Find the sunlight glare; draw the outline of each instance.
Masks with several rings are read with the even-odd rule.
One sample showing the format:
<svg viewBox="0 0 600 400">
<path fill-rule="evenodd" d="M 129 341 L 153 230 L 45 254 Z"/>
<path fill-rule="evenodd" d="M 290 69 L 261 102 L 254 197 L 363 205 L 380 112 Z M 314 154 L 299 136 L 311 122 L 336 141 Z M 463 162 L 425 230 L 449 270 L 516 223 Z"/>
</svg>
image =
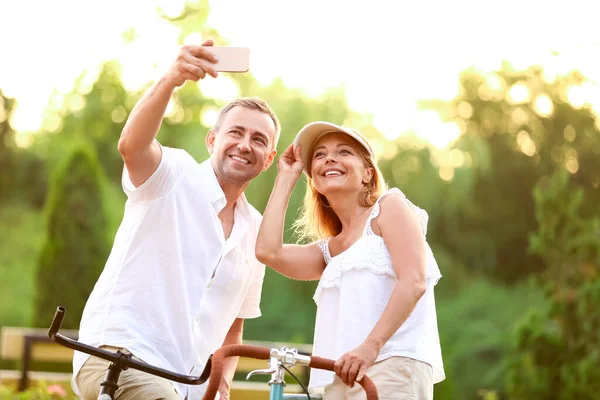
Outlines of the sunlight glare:
<svg viewBox="0 0 600 400">
<path fill-rule="evenodd" d="M 203 41 L 202 35 L 198 32 L 193 32 L 189 34 L 184 38 L 183 43 L 185 45 L 202 45 Z"/>
<path fill-rule="evenodd" d="M 123 106 L 119 105 L 112 110 L 111 115 L 111 120 L 115 123 L 121 123 L 125 121 L 127 117 L 127 112 Z"/>
<path fill-rule="evenodd" d="M 465 157 L 463 152 L 459 149 L 454 149 L 450 150 L 449 157 L 449 163 L 452 167 L 457 168 L 459 168 L 463 166 L 465 162 Z"/>
<path fill-rule="evenodd" d="M 544 93 L 537 96 L 534 101 L 533 108 L 534 110 L 539 116 L 547 118 L 553 114 L 554 110 L 554 105 L 550 97 L 545 93 Z"/>
<path fill-rule="evenodd" d="M 438 172 L 441 179 L 448 182 L 452 180 L 454 176 L 454 168 L 450 167 L 440 167 Z"/>
<path fill-rule="evenodd" d="M 439 115 L 436 111 L 420 111 L 416 119 L 415 128 L 419 134 L 419 135 L 438 148 L 443 149 L 448 147 L 460 137 L 461 133 L 460 127 L 454 122 L 442 122 Z"/>
<path fill-rule="evenodd" d="M 219 110 L 217 108 L 211 107 L 207 107 L 202 113 L 200 119 L 200 121 L 203 126 L 208 128 L 212 128 L 216 122 L 218 117 Z"/>
<path fill-rule="evenodd" d="M 223 103 L 227 103 L 240 96 L 240 90 L 236 83 L 225 75 L 222 74 L 216 79 L 209 76 L 198 83 L 199 88 L 203 95 L 207 97 Z"/>
<path fill-rule="evenodd" d="M 468 119 L 472 116 L 473 112 L 473 109 L 470 103 L 465 101 L 461 101 L 458 105 L 457 108 L 457 112 L 459 116 L 463 119 Z"/>
<path fill-rule="evenodd" d="M 576 174 L 579 169 L 579 163 L 577 158 L 571 158 L 567 160 L 566 165 L 567 170 L 572 174 Z"/>
<path fill-rule="evenodd" d="M 534 155 L 537 150 L 535 142 L 531 138 L 528 132 L 521 130 L 517 135 L 517 143 L 522 153 L 530 157 Z"/>
<path fill-rule="evenodd" d="M 160 8 L 164 14 L 168 17 L 173 18 L 179 16 L 183 10 L 186 2 L 185 0 L 164 0 L 160 2 Z"/>
<path fill-rule="evenodd" d="M 567 100 L 574 108 L 579 109 L 586 103 L 585 94 L 584 90 L 582 86 L 572 86 L 566 91 Z"/>
<path fill-rule="evenodd" d="M 564 135 L 565 139 L 569 142 L 573 142 L 575 140 L 576 136 L 576 129 L 570 124 L 566 126 L 564 130 Z"/>
<path fill-rule="evenodd" d="M 17 147 L 24 148 L 28 147 L 32 145 L 34 140 L 34 136 L 32 133 L 28 132 L 17 132 L 15 135 L 15 143 Z"/>
<path fill-rule="evenodd" d="M 517 82 L 509 89 L 507 99 L 510 103 L 517 104 L 521 104 L 529 101 L 530 97 L 530 91 L 527 85 L 523 82 Z"/>
<path fill-rule="evenodd" d="M 46 119 L 45 120 L 45 128 L 48 132 L 55 133 L 59 131 L 62 127 L 62 120 L 60 116 L 55 112 L 51 112 L 53 113 L 48 114 Z"/>
<path fill-rule="evenodd" d="M 86 105 L 86 101 L 84 97 L 81 95 L 77 93 L 73 93 L 68 96 L 67 99 L 66 107 L 70 113 L 75 113 L 84 109 Z"/>
</svg>

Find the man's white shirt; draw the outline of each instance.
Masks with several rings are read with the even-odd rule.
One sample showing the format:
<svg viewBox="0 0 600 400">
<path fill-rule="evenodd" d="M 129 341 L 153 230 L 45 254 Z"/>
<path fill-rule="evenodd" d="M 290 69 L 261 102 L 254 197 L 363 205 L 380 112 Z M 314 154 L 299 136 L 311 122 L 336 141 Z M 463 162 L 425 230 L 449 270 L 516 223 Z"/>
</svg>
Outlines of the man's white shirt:
<svg viewBox="0 0 600 400">
<path fill-rule="evenodd" d="M 254 251 L 256 238 L 262 217 L 247 201 L 244 195 L 236 202 L 233 230 L 226 241 L 218 215 L 227 202 L 215 175 L 210 159 L 199 164 L 184 150 L 162 147 L 162 156 L 159 166 L 149 179 L 137 188 L 131 183 L 126 169 L 123 174 L 123 188 L 128 197 L 122 222 L 117 232 L 113 247 L 105 267 L 90 296 L 83 313 L 79 334 L 80 341 L 94 346 L 109 345 L 124 347 L 147 363 L 184 374 L 201 372 L 209 356 L 221 346 L 229 329 L 236 318 L 255 318 L 261 315 L 259 306 L 265 267 L 255 259 Z M 189 386 L 172 383 L 182 399 L 187 395 L 189 400 L 200 398 L 206 386 Z M 77 392 L 75 377 L 89 356 L 76 351 L 73 362 L 73 388 Z"/>
</svg>

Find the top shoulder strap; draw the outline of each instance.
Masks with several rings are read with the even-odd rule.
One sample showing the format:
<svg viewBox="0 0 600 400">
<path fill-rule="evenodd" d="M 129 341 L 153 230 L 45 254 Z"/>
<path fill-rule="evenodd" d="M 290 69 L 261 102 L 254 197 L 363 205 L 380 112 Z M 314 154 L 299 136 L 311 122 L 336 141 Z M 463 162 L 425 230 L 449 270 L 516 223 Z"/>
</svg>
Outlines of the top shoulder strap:
<svg viewBox="0 0 600 400">
<path fill-rule="evenodd" d="M 374 233 L 371 226 L 371 221 L 379 215 L 380 211 L 380 203 L 381 199 L 387 195 L 394 193 L 400 194 L 407 203 L 409 207 L 419 218 L 421 225 L 422 230 L 424 235 L 427 233 L 428 215 L 426 211 L 418 207 L 411 202 L 400 189 L 396 188 L 391 188 L 385 192 L 378 198 L 370 215 L 367 220 L 364 232 L 364 235 L 373 235 Z"/>
</svg>

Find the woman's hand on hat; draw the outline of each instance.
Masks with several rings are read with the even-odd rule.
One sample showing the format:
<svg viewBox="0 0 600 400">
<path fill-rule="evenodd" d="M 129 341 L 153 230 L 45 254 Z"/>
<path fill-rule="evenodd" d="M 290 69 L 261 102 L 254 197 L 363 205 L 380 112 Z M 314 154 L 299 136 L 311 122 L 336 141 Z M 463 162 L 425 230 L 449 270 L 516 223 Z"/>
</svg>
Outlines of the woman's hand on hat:
<svg viewBox="0 0 600 400">
<path fill-rule="evenodd" d="M 369 367 L 374 364 L 379 353 L 378 346 L 368 341 L 366 341 L 355 349 L 345 354 L 334 363 L 334 371 L 346 385 L 353 387 L 355 382 L 362 380 Z"/>
<path fill-rule="evenodd" d="M 294 147 L 293 143 L 280 155 L 278 162 L 278 171 L 280 176 L 285 176 L 295 180 L 299 179 L 304 167 L 304 164 L 301 158 L 301 146 Z"/>
</svg>

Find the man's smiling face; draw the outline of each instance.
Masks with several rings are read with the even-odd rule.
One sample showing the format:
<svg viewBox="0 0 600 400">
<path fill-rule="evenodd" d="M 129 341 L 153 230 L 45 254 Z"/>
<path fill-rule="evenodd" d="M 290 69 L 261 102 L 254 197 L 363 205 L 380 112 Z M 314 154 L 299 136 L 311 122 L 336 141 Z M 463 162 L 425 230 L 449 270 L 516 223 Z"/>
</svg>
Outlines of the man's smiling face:
<svg viewBox="0 0 600 400">
<path fill-rule="evenodd" d="M 258 110 L 251 109 L 241 106 L 236 106 L 227 112 L 217 133 L 212 129 L 207 136 L 207 144 L 215 172 L 220 182 L 229 184 L 244 185 L 264 171 L 272 164 L 275 154 L 274 146 L 276 131 L 274 123 L 270 116 Z"/>
</svg>

